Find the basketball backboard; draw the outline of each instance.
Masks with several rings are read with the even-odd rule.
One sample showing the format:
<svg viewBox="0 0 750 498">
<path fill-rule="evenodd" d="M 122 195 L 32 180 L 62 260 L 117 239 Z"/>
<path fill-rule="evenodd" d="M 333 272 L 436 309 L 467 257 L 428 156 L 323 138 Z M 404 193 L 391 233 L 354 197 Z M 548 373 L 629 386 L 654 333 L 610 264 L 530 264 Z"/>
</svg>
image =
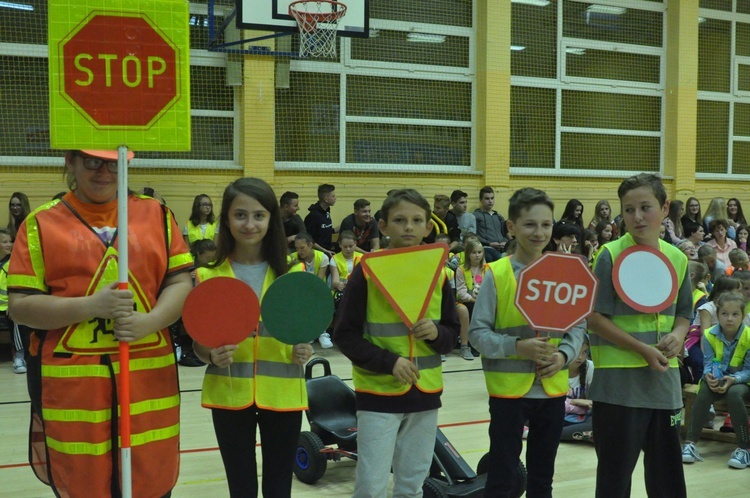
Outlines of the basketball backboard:
<svg viewBox="0 0 750 498">
<path fill-rule="evenodd" d="M 284 31 L 297 32 L 298 28 L 297 22 L 288 14 L 289 5 L 296 0 L 237 0 L 237 27 L 241 29 L 250 29 L 280 32 Z M 362 37 L 369 37 L 369 0 L 339 0 L 347 6 L 346 13 L 338 25 L 338 36 Z"/>
</svg>

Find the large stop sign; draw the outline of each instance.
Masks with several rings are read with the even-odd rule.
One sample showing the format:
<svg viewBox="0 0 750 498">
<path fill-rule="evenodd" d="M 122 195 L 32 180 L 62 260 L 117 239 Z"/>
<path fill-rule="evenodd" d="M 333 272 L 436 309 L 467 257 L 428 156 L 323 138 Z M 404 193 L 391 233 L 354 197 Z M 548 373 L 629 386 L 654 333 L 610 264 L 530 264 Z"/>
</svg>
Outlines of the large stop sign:
<svg viewBox="0 0 750 498">
<path fill-rule="evenodd" d="M 536 261 L 526 267 L 519 273 L 517 291 L 515 299 L 516 306 L 534 329 L 565 332 L 592 313 L 599 281 L 581 256 L 555 252 L 547 252 Z"/>
<path fill-rule="evenodd" d="M 94 127 L 149 127 L 180 98 L 179 71 L 175 70 L 180 50 L 151 21 L 146 14 L 125 13 L 116 15 L 93 12 L 60 42 L 59 48 L 63 64 L 61 79 L 62 94 Z"/>
</svg>

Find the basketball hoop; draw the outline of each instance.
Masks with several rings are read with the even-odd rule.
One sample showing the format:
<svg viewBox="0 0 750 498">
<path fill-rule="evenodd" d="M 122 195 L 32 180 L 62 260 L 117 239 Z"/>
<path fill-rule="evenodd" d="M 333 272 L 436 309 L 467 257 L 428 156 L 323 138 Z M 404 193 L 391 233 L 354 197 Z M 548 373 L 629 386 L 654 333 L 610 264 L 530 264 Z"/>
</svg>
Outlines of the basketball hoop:
<svg viewBox="0 0 750 498">
<path fill-rule="evenodd" d="M 346 14 L 346 5 L 340 2 L 329 0 L 301 0 L 289 4 L 289 15 L 295 19 L 299 27 L 300 39 L 300 57 L 336 57 L 336 38 L 339 21 Z"/>
</svg>

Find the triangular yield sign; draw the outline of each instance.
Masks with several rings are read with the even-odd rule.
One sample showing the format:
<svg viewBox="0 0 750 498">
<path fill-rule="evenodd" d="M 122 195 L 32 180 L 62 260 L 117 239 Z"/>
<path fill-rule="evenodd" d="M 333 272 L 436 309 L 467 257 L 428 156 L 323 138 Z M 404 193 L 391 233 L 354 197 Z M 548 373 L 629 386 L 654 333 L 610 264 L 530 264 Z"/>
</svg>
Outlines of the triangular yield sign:
<svg viewBox="0 0 750 498">
<path fill-rule="evenodd" d="M 448 251 L 446 244 L 439 243 L 405 248 L 387 250 L 365 254 L 360 261 L 364 271 L 372 280 L 406 325 L 410 328 L 425 315 L 429 302 L 444 266 Z"/>
</svg>

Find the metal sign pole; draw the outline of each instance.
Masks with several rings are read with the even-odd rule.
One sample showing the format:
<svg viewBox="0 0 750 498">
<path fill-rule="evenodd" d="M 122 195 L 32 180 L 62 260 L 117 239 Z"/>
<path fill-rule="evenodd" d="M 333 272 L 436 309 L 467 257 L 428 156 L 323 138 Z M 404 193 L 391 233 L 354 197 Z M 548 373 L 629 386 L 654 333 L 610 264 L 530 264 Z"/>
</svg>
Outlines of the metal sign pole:
<svg viewBox="0 0 750 498">
<path fill-rule="evenodd" d="M 129 364 L 130 350 L 128 342 L 120 341 L 119 346 L 120 367 L 118 396 L 120 408 L 121 472 L 121 485 L 123 498 L 132 498 L 131 428 L 130 411 L 131 392 L 130 387 L 130 371 Z M 128 147 L 121 144 L 118 148 L 118 269 L 118 289 L 123 290 L 128 290 L 128 163 L 127 159 Z"/>
</svg>

